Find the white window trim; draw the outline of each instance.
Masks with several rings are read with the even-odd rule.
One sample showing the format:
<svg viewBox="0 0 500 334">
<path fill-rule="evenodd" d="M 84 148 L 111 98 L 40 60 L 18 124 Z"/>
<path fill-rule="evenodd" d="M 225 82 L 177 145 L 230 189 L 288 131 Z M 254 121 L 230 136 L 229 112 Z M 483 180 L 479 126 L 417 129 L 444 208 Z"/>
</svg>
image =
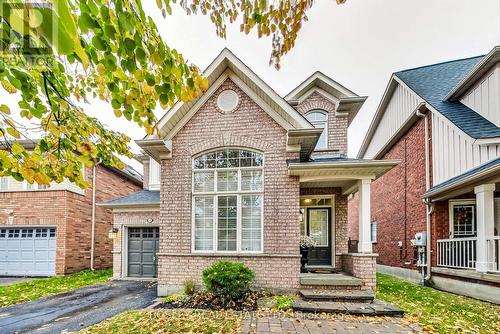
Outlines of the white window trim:
<svg viewBox="0 0 500 334">
<path fill-rule="evenodd" d="M 451 239 L 455 238 L 454 231 L 454 207 L 456 206 L 469 205 L 476 205 L 476 200 L 474 199 L 463 199 L 459 200 L 449 200 L 448 207 L 449 205 L 449 236 Z M 476 209 L 474 210 L 477 210 L 477 206 Z"/>
<path fill-rule="evenodd" d="M 264 168 L 265 164 L 265 158 L 263 153 L 255 150 L 239 147 L 225 147 L 203 152 L 199 154 L 192 159 L 191 170 L 191 191 L 192 195 L 191 208 L 191 252 L 197 254 L 212 255 L 210 254 L 225 255 L 237 255 L 241 254 L 245 255 L 260 254 L 264 254 L 264 207 L 265 199 L 264 192 L 265 186 L 264 182 L 265 178 Z M 261 243 L 259 251 L 247 251 L 241 250 L 241 227 L 242 223 L 241 208 L 241 196 L 246 195 L 256 195 L 261 196 L 262 200 L 261 205 Z M 218 151 L 223 149 L 236 150 L 243 150 L 258 153 L 262 155 L 262 166 L 243 167 L 233 168 L 214 168 L 194 169 L 194 160 L 203 155 L 212 152 Z M 237 223 L 236 227 L 237 235 L 237 251 L 221 251 L 217 250 L 218 240 L 218 232 L 217 234 L 218 221 L 217 217 L 218 211 L 218 197 L 232 195 L 237 196 Z M 212 250 L 195 250 L 195 203 L 194 198 L 197 197 L 214 197 L 213 224 L 213 241 Z M 257 170 L 262 171 L 262 187 L 260 191 L 241 191 L 241 170 Z M 219 170 L 224 171 L 238 170 L 238 191 L 215 191 L 217 188 L 217 175 Z M 214 171 L 214 191 L 210 192 L 199 192 L 195 193 L 194 188 L 194 172 L 207 172 Z"/>
<path fill-rule="evenodd" d="M 7 180 L 5 181 L 6 187 L 5 189 L 0 188 L 0 192 L 4 192 L 9 191 L 10 185 L 10 177 L 8 176 L 2 176 L 0 177 L 1 181 L 0 179 L 0 185 L 2 181 L 3 180 Z"/>
<path fill-rule="evenodd" d="M 307 119 L 308 114 L 316 113 L 320 113 L 325 115 L 325 124 L 323 132 L 325 133 L 325 141 L 326 139 L 325 147 L 321 148 L 314 148 L 314 151 L 321 151 L 328 150 L 329 148 L 328 141 L 329 143 L 328 132 L 328 123 L 329 117 L 328 112 L 322 109 L 312 109 L 303 116 Z M 313 124 L 318 122 L 309 122 L 316 128 L 315 124 Z"/>
</svg>

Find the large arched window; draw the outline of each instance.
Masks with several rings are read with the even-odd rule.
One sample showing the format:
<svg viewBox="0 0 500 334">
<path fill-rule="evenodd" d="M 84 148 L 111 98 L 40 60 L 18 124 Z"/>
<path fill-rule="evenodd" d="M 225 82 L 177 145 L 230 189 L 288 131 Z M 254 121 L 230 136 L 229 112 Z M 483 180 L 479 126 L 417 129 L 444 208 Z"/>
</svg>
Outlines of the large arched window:
<svg viewBox="0 0 500 334">
<path fill-rule="evenodd" d="M 316 128 L 320 128 L 324 129 L 316 145 L 315 149 L 327 149 L 328 134 L 327 123 L 327 116 L 326 112 L 318 110 L 313 110 L 315 111 L 310 112 L 305 116 L 308 121 Z"/>
<path fill-rule="evenodd" d="M 193 250 L 207 252 L 262 252 L 263 190 L 263 157 L 261 153 L 240 149 L 231 148 L 212 151 L 195 158 L 193 164 Z"/>
</svg>

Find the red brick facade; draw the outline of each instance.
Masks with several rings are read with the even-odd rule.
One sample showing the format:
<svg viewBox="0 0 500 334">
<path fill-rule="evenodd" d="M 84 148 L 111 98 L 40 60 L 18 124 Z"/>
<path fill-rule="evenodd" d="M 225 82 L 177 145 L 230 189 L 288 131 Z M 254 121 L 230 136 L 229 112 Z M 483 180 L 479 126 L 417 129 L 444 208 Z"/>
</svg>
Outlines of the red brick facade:
<svg viewBox="0 0 500 334">
<path fill-rule="evenodd" d="M 426 207 L 422 200 L 422 196 L 425 192 L 425 150 L 424 119 L 419 119 L 390 149 L 381 159 L 386 160 L 390 159 L 401 160 L 400 164 L 372 183 L 371 194 L 371 209 L 372 221 L 377 222 L 377 241 L 373 246 L 373 252 L 379 254 L 378 263 L 390 266 L 405 267 L 413 267 L 414 252 L 410 241 L 414 238 L 416 232 L 426 231 Z M 358 199 L 357 194 L 349 200 L 349 239 L 358 240 Z"/>
<path fill-rule="evenodd" d="M 6 210 L 12 210 L 14 217 L 12 226 L 47 226 L 56 227 L 56 274 L 67 274 L 90 268 L 91 218 L 92 189 L 86 189 L 84 195 L 66 190 L 48 190 L 5 192 L 0 192 L 0 226 L 8 226 L 8 215 Z M 98 167 L 96 183 L 96 203 L 101 203 L 139 190 L 143 187 L 103 167 Z M 108 233 L 111 227 L 112 215 L 110 210 L 97 206 L 96 213 L 95 268 L 109 268 L 112 264 L 112 244 L 108 237 Z M 92 181 L 92 169 L 87 169 L 85 174 L 88 181 Z"/>
</svg>

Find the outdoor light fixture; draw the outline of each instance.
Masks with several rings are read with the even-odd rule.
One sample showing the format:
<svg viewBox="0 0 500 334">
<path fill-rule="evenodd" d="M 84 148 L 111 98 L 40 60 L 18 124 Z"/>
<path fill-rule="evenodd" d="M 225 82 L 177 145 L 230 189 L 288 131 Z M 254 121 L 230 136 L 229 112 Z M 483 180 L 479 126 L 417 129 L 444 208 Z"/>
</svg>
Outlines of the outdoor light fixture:
<svg viewBox="0 0 500 334">
<path fill-rule="evenodd" d="M 147 223 L 153 223 L 154 221 L 154 219 L 152 218 L 148 218 L 147 221 Z"/>
<path fill-rule="evenodd" d="M 304 220 L 304 209 L 300 209 L 299 212 L 299 222 L 301 222 L 301 224 Z"/>
<path fill-rule="evenodd" d="M 312 201 L 313 200 L 308 198 L 304 200 L 305 203 L 310 204 Z"/>
<path fill-rule="evenodd" d="M 112 228 L 108 233 L 109 240 L 110 239 L 115 239 L 115 238 L 117 235 L 119 230 L 117 229 L 119 228 Z"/>
</svg>

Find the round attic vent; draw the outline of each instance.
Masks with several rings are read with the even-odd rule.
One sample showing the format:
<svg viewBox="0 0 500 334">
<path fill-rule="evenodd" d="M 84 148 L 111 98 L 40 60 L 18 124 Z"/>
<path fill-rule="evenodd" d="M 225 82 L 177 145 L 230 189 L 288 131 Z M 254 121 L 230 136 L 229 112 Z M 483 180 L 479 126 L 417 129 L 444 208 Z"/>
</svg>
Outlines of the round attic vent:
<svg viewBox="0 0 500 334">
<path fill-rule="evenodd" d="M 238 95 L 235 91 L 231 90 L 223 90 L 219 95 L 217 99 L 217 106 L 222 112 L 227 113 L 234 111 L 238 105 L 239 101 L 239 99 Z"/>
</svg>

